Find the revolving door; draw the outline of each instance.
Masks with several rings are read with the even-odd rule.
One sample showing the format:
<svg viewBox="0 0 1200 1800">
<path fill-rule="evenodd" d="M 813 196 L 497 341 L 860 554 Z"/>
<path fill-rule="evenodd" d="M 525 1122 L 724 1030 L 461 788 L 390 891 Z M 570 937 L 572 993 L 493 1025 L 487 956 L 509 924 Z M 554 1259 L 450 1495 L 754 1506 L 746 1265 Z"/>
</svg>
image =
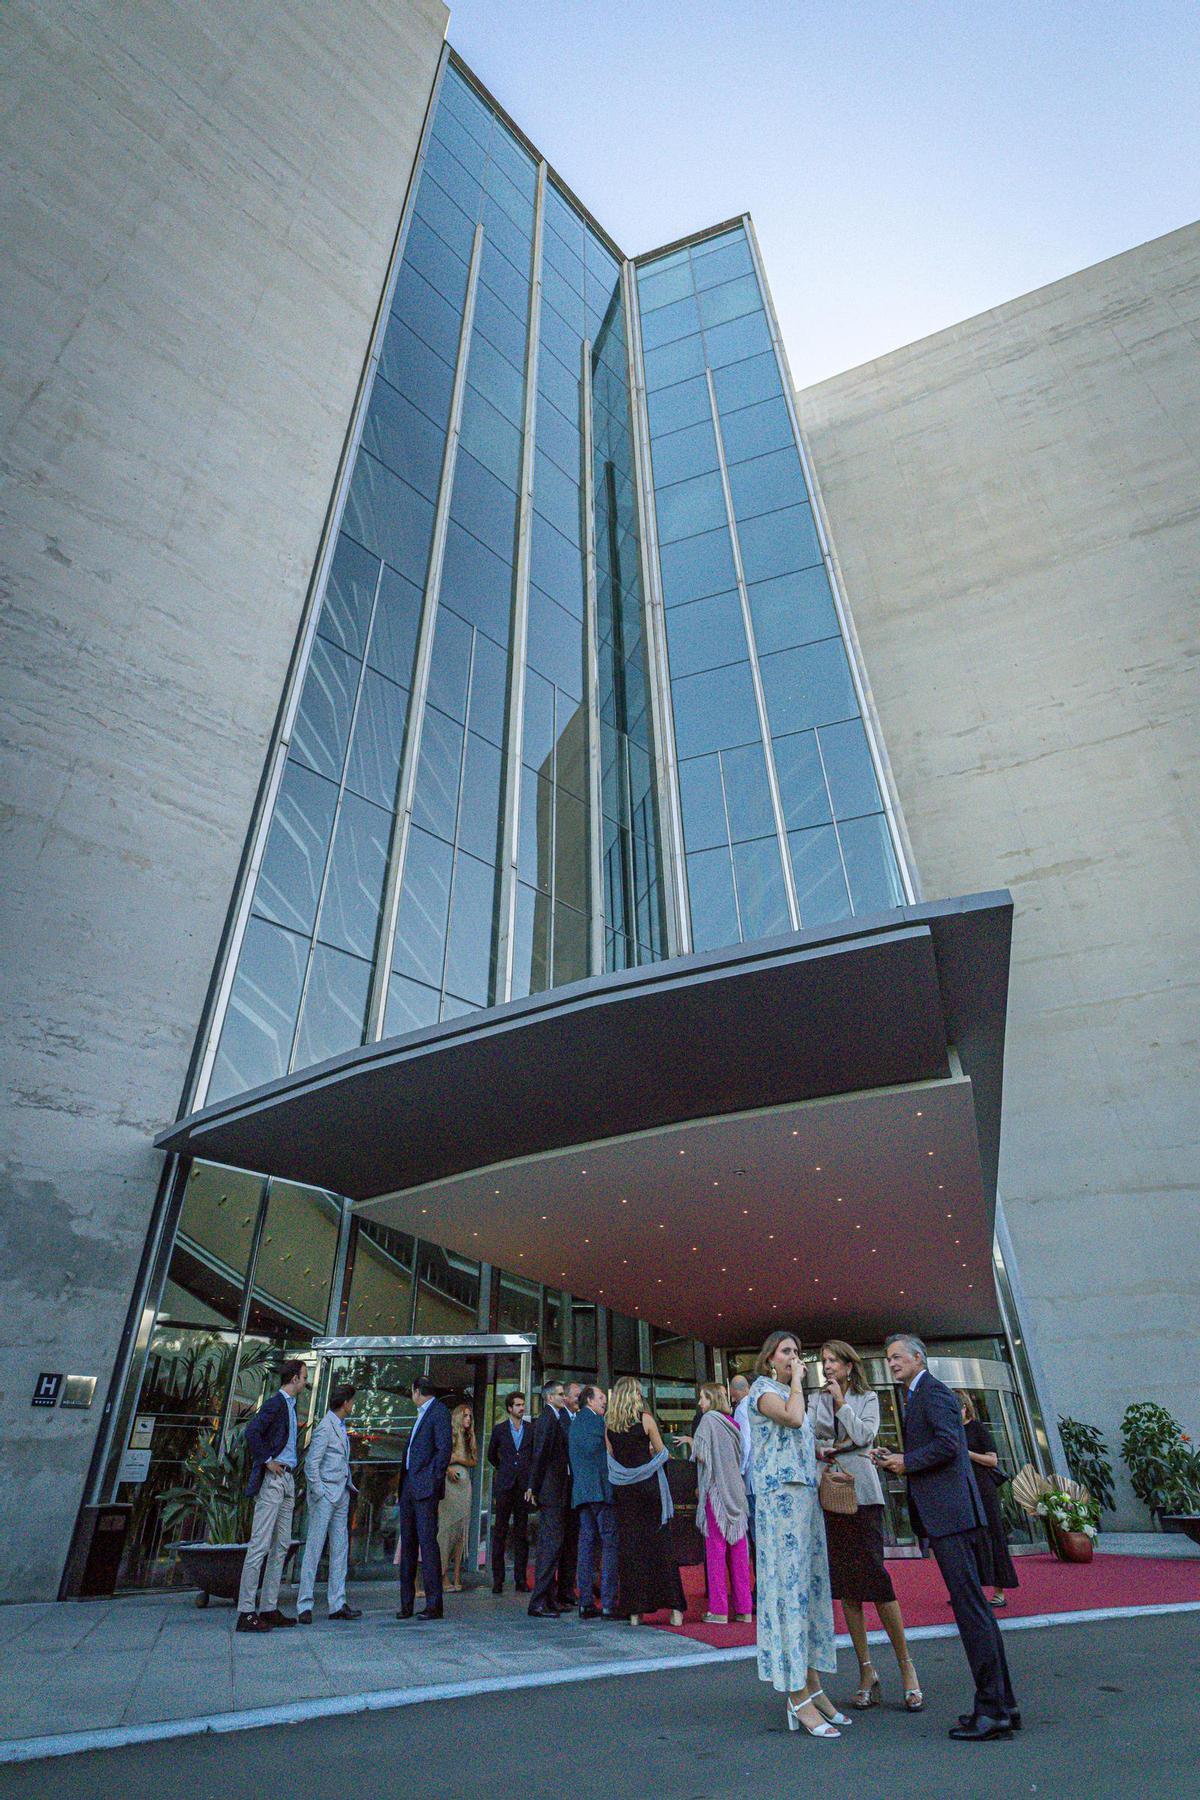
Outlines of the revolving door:
<svg viewBox="0 0 1200 1800">
<path fill-rule="evenodd" d="M 478 1463 L 471 1473 L 472 1497 L 464 1574 L 477 1569 L 485 1543 L 490 1501 L 490 1474 L 485 1452 L 494 1422 L 504 1416 L 505 1396 L 519 1390 L 530 1403 L 536 1337 L 515 1333 L 443 1336 L 327 1337 L 312 1345 L 319 1359 L 313 1386 L 313 1420 L 321 1418 L 334 1385 L 349 1381 L 357 1391 L 348 1427 L 351 1446 L 352 1477 L 357 1489 L 351 1533 L 350 1572 L 352 1579 L 390 1578 L 394 1573 L 399 1483 L 414 1418 L 411 1387 L 417 1375 L 429 1375 L 439 1397 L 451 1410 L 464 1402 L 472 1408 Z"/>
</svg>

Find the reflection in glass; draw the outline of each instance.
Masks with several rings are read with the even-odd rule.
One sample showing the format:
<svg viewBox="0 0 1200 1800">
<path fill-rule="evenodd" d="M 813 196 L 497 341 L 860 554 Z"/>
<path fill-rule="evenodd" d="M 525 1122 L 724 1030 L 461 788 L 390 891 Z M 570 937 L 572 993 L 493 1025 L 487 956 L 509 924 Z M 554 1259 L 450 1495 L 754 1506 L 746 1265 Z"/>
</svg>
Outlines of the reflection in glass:
<svg viewBox="0 0 1200 1800">
<path fill-rule="evenodd" d="M 337 798 L 337 786 L 294 761 L 286 763 L 253 899 L 256 914 L 308 934 L 313 926 Z"/>
<path fill-rule="evenodd" d="M 303 1068 L 361 1045 L 371 981 L 371 964 L 319 943 L 314 949 L 296 1047 L 295 1067 Z"/>
<path fill-rule="evenodd" d="M 209 1092 L 210 1101 L 262 1084 L 286 1073 L 308 953 L 308 940 L 252 916 L 248 923 L 222 1032 Z"/>
<path fill-rule="evenodd" d="M 839 855 L 836 832 L 832 826 L 822 826 L 811 829 L 789 832 L 789 842 L 801 927 L 831 922 L 850 916 L 851 909 Z"/>
<path fill-rule="evenodd" d="M 838 826 L 855 913 L 865 913 L 892 909 L 905 905 L 905 899 L 885 817 L 880 814 L 848 820 Z"/>
</svg>

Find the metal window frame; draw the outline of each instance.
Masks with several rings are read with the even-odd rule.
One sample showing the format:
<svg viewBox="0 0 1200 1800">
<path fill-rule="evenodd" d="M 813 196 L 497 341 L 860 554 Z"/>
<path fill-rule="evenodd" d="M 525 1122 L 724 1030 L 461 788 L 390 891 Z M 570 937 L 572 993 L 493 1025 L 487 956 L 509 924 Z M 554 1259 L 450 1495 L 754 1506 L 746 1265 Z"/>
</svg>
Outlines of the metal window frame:
<svg viewBox="0 0 1200 1800">
<path fill-rule="evenodd" d="M 584 697 L 586 708 L 586 749 L 588 804 L 588 974 L 603 973 L 605 966 L 605 919 L 602 858 L 602 794 L 599 701 L 598 614 L 596 575 L 594 484 L 594 430 L 591 367 L 592 342 L 586 335 L 581 342 L 580 395 L 581 451 L 580 503 L 583 533 L 584 601 Z"/>
</svg>

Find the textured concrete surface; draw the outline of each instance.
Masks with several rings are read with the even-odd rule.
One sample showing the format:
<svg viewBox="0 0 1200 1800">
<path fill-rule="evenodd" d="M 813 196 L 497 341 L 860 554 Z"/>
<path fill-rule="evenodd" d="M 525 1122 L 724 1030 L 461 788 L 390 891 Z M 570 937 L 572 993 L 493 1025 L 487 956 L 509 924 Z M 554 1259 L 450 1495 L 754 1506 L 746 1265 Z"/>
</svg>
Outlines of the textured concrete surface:
<svg viewBox="0 0 1200 1800">
<path fill-rule="evenodd" d="M 150 1137 L 177 1109 L 435 72 L 446 16 L 440 1 L 209 0 L 205 3 L 11 0 L 0 12 L 2 211 L 0 221 L 6 351 L 0 398 L 3 481 L 3 986 L 5 1086 L 0 1204 L 0 1402 L 5 1420 L 0 1506 L 0 1599 L 54 1594 L 160 1173 Z M 30 1409 L 34 1380 L 42 1368 L 99 1376 L 93 1412 Z"/>
<path fill-rule="evenodd" d="M 1200 732 L 1196 729 L 1200 646 L 1200 226 L 1178 231 L 798 395 L 924 889 L 929 897 L 1006 885 L 1016 904 L 1000 1186 L 1036 1338 L 1058 1408 L 1104 1428 L 1115 1452 L 1122 1408 L 1142 1396 L 1166 1403 L 1197 1435 L 1196 1322 L 1200 1315 L 1200 1090 L 1197 1022 L 1200 1017 Z M 1147 1524 L 1121 1474 L 1119 1524 Z"/>
</svg>

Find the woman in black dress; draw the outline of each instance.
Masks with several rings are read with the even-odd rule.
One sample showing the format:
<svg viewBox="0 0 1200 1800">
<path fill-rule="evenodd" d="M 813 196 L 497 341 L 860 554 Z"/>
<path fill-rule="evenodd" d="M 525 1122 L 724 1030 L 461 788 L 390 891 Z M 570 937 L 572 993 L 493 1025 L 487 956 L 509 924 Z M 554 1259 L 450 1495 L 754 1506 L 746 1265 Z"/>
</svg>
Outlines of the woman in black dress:
<svg viewBox="0 0 1200 1800">
<path fill-rule="evenodd" d="M 981 1583 L 992 1588 L 991 1605 L 1000 1607 L 1006 1604 L 1005 1589 L 1019 1586 L 1017 1574 L 1009 1550 L 1000 1500 L 1000 1487 L 995 1478 L 999 1461 L 989 1429 L 978 1417 L 971 1394 L 963 1390 L 955 1390 L 960 1401 L 966 1438 L 976 1484 L 987 1520 L 987 1531 L 978 1533 L 977 1544 Z"/>
<path fill-rule="evenodd" d="M 671 1522 L 663 1523 L 660 1484 L 657 1471 L 646 1479 L 614 1487 L 618 1533 L 619 1577 L 619 1608 L 637 1626 L 643 1616 L 670 1607 L 672 1625 L 682 1625 L 686 1600 L 675 1555 Z M 654 1417 L 647 1408 L 639 1381 L 625 1376 L 614 1384 L 610 1397 L 606 1421 L 609 1453 L 613 1461 L 628 1469 L 642 1468 L 663 1451 L 662 1437 Z"/>
</svg>

